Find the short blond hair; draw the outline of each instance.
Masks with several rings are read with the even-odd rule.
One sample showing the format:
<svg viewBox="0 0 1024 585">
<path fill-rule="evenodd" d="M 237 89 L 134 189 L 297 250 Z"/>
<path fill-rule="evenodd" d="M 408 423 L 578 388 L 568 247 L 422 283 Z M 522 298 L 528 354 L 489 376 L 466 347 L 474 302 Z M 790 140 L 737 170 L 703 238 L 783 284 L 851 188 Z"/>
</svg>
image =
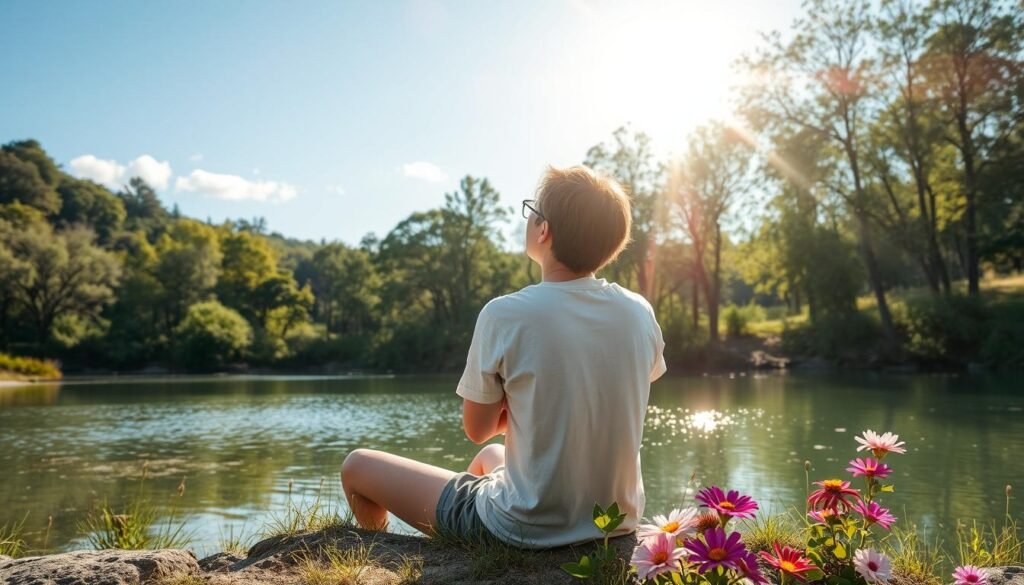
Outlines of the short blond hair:
<svg viewBox="0 0 1024 585">
<path fill-rule="evenodd" d="M 629 198 L 616 180 L 598 174 L 586 166 L 574 166 L 562 169 L 549 166 L 537 190 L 537 204 L 540 212 L 548 222 L 552 237 L 552 251 L 557 260 L 575 272 L 594 272 L 614 260 L 628 244 L 631 227 L 631 206 Z"/>
</svg>

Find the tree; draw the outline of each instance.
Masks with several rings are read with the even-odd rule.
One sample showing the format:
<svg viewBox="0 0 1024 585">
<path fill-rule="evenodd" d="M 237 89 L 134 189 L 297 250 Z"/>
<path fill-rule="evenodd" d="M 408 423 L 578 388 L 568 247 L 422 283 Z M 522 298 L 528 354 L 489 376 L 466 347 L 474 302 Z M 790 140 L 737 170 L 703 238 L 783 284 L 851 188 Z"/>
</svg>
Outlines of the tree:
<svg viewBox="0 0 1024 585">
<path fill-rule="evenodd" d="M 116 231 L 120 230 L 126 217 L 123 201 L 101 185 L 88 180 L 64 177 L 57 189 L 62 201 L 57 220 L 67 226 L 82 225 L 89 227 L 96 232 L 101 243 L 107 243 Z"/>
<path fill-rule="evenodd" d="M 982 204 L 980 188 L 983 174 L 1024 123 L 1024 108 L 1021 104 L 1024 90 L 1024 66 L 1021 59 L 1024 19 L 1021 8 L 990 0 L 933 0 L 931 7 L 935 12 L 938 27 L 928 39 L 926 74 L 940 111 L 946 122 L 945 139 L 956 147 L 962 166 L 962 186 L 964 201 L 964 233 L 966 244 L 966 266 L 969 293 L 976 296 L 980 292 L 978 208 Z"/>
<path fill-rule="evenodd" d="M 154 189 L 139 177 L 132 177 L 129 182 L 117 195 L 122 201 L 126 212 L 126 227 L 130 230 L 144 229 L 151 237 L 160 234 L 171 218 L 171 216 L 161 202 Z"/>
<path fill-rule="evenodd" d="M 154 268 L 154 276 L 161 286 L 164 295 L 160 303 L 164 319 L 164 330 L 169 333 L 183 318 L 187 307 L 209 297 L 215 287 L 220 274 L 222 254 L 216 229 L 194 220 L 184 219 L 175 222 L 170 229 L 156 241 L 157 262 Z"/>
<path fill-rule="evenodd" d="M 95 321 L 104 306 L 112 302 L 120 274 L 120 266 L 114 256 L 93 244 L 94 236 L 90 230 L 78 228 L 56 233 L 47 223 L 38 222 L 26 229 L 19 229 L 9 221 L 0 219 L 0 257 L 6 258 L 9 266 L 3 288 L 11 294 L 14 302 L 28 317 L 35 327 L 37 342 L 44 343 L 49 340 L 55 319 L 67 315 Z"/>
<path fill-rule="evenodd" d="M 662 213 L 661 204 L 664 173 L 662 166 L 654 159 L 650 138 L 643 132 L 630 133 L 628 127 L 620 127 L 613 134 L 613 145 L 602 143 L 589 148 L 584 164 L 596 170 L 609 174 L 617 179 L 630 197 L 632 218 L 631 242 L 613 265 L 608 268 L 616 276 L 616 280 L 622 280 L 619 266 L 629 267 L 635 273 L 637 290 L 648 300 L 654 299 L 657 242 Z"/>
<path fill-rule="evenodd" d="M 202 370 L 216 369 L 242 358 L 244 352 L 252 342 L 253 332 L 248 322 L 239 314 L 216 301 L 206 301 L 190 306 L 185 317 L 175 330 L 176 349 L 179 361 L 188 368 Z"/>
<path fill-rule="evenodd" d="M 703 290 L 709 318 L 709 336 L 713 344 L 719 341 L 718 318 L 721 293 L 721 264 L 723 244 L 723 223 L 743 195 L 749 190 L 752 153 L 738 132 L 720 123 L 713 123 L 695 131 L 690 139 L 686 155 L 675 169 L 670 181 L 670 191 L 682 219 L 683 228 L 693 249 L 694 271 Z M 710 271 L 706 266 L 706 258 L 709 254 L 712 265 Z"/>
<path fill-rule="evenodd" d="M 871 190 L 863 166 L 868 123 L 876 115 L 877 105 L 873 100 L 879 80 L 875 61 L 867 51 L 873 26 L 870 7 L 867 1 L 812 0 L 804 5 L 808 15 L 794 23 L 794 38 L 785 44 L 777 33 L 770 38 L 770 45 L 748 64 L 753 73 L 758 74 L 762 82 L 748 89 L 746 96 L 746 113 L 756 126 L 778 133 L 798 128 L 806 130 L 828 140 L 835 148 L 835 157 L 844 164 L 836 169 L 836 180 L 830 182 L 831 187 L 844 201 L 855 221 L 860 252 L 877 305 L 886 340 L 891 345 L 896 343 L 895 330 L 876 253 L 870 222 Z"/>
<path fill-rule="evenodd" d="M 321 248 L 314 253 L 311 263 L 312 270 L 311 283 L 316 300 L 317 315 L 326 322 L 326 331 L 347 335 L 352 334 L 359 335 L 367 333 L 374 321 L 374 311 L 380 301 L 379 290 L 382 282 L 369 252 L 361 249 L 350 249 L 339 243 L 332 243 Z"/>
<path fill-rule="evenodd" d="M 14 154 L 8 151 L 6 147 L 0 151 L 0 204 L 19 202 L 36 208 L 48 215 L 56 213 L 60 208 L 60 198 L 54 188 L 43 179 L 37 167 L 33 164 L 22 160 Z"/>
</svg>

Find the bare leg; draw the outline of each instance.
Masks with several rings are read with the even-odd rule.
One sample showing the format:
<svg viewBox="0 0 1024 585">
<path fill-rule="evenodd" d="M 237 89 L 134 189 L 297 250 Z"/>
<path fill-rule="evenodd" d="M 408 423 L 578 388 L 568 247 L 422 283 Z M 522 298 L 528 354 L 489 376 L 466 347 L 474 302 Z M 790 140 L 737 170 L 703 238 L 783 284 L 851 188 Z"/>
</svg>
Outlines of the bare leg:
<svg viewBox="0 0 1024 585">
<path fill-rule="evenodd" d="M 366 449 L 356 449 L 346 457 L 340 472 L 342 484 L 348 502 L 359 525 L 365 528 L 381 530 L 387 527 L 387 516 L 388 510 L 413 527 L 430 534 L 436 521 L 436 509 L 442 490 L 455 473 L 451 471 L 388 453 Z"/>
<path fill-rule="evenodd" d="M 505 464 L 505 449 L 504 445 L 498 444 L 491 444 L 484 446 L 471 462 L 468 468 L 468 472 L 474 475 L 481 476 L 490 473 L 494 468 Z"/>
</svg>

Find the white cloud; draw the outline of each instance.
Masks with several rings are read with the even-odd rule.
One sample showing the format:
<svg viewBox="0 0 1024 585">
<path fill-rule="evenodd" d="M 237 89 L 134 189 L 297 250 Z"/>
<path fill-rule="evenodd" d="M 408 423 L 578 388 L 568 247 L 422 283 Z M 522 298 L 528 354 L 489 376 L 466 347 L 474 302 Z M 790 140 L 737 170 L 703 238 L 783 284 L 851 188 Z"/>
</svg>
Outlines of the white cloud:
<svg viewBox="0 0 1024 585">
<path fill-rule="evenodd" d="M 172 174 L 171 166 L 167 161 L 159 162 L 147 153 L 140 156 L 127 165 L 126 178 L 139 177 L 146 181 L 148 184 L 158 190 L 166 189 Z"/>
<path fill-rule="evenodd" d="M 288 201 L 297 195 L 297 189 L 290 184 L 273 181 L 250 181 L 240 176 L 236 175 L 214 173 L 198 169 L 186 177 L 178 177 L 175 184 L 176 190 L 203 193 L 219 199 L 230 201 L 242 201 L 246 200 L 278 202 Z"/>
<path fill-rule="evenodd" d="M 72 172 L 77 177 L 90 179 L 113 189 L 119 188 L 132 177 L 140 177 L 157 190 L 164 190 L 168 185 L 172 172 L 170 164 L 166 161 L 160 162 L 148 154 L 144 154 L 129 162 L 127 166 L 121 165 L 115 160 L 108 160 L 100 159 L 93 155 L 87 154 L 75 158 L 70 161 Z"/>
<path fill-rule="evenodd" d="M 436 165 L 429 162 L 421 161 L 407 163 L 402 165 L 402 171 L 405 176 L 427 181 L 430 182 L 440 182 L 447 179 L 447 175 Z"/>
<path fill-rule="evenodd" d="M 125 167 L 119 164 L 114 160 L 107 160 L 99 159 L 93 155 L 87 154 L 75 158 L 70 161 L 72 172 L 76 177 L 90 179 L 106 186 L 115 188 L 119 186 L 125 171 Z"/>
</svg>

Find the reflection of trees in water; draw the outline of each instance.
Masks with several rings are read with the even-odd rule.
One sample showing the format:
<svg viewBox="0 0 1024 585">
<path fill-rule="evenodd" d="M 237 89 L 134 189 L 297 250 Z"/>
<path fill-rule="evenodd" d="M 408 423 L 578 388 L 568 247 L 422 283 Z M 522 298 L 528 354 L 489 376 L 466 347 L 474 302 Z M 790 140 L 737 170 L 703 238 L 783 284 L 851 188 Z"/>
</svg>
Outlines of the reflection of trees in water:
<svg viewBox="0 0 1024 585">
<path fill-rule="evenodd" d="M 55 518 L 49 542 L 63 547 L 78 537 L 75 526 L 89 506 L 103 497 L 118 505 L 137 492 L 142 461 L 150 461 L 146 492 L 155 501 L 169 501 L 184 474 L 189 476 L 181 510 L 203 527 L 202 538 L 216 540 L 220 525 L 245 522 L 246 531 L 256 532 L 262 514 L 283 509 L 290 479 L 295 481 L 295 498 L 312 498 L 322 477 L 336 503 L 340 501 L 337 471 L 345 454 L 355 446 L 383 449 L 454 470 L 463 469 L 478 447 L 465 439 L 459 425 L 460 410 L 452 377 L 351 379 L 257 379 L 148 381 L 99 385 L 38 386 L 0 391 L 0 451 L 1 524 L 25 517 L 31 546 L 41 545 L 49 514 Z M 989 378 L 813 376 L 760 377 L 668 378 L 655 385 L 642 453 L 648 516 L 679 505 L 686 482 L 695 470 L 703 485 L 714 483 L 753 494 L 765 508 L 801 507 L 805 491 L 803 460 L 813 462 L 812 480 L 846 476 L 847 461 L 856 456 L 854 435 L 867 428 L 896 431 L 908 444 L 909 454 L 892 458 L 897 491 L 883 500 L 902 519 L 949 523 L 954 519 L 1002 517 L 1004 486 L 1024 476 L 1024 463 L 1013 456 L 1024 448 L 1024 429 L 1017 423 L 1024 398 L 1006 392 L 1010 384 Z"/>
<path fill-rule="evenodd" d="M 0 385 L 0 407 L 31 406 L 36 406 L 56 404 L 60 390 L 60 384 L 27 384 L 25 385 Z"/>
</svg>

